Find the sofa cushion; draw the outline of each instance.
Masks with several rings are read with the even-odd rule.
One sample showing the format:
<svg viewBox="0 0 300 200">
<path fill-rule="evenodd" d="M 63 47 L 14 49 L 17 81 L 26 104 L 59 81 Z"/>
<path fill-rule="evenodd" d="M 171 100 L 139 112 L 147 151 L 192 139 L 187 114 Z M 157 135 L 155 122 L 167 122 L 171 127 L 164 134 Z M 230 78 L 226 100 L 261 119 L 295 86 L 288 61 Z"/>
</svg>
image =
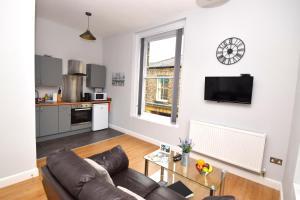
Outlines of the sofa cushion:
<svg viewBox="0 0 300 200">
<path fill-rule="evenodd" d="M 88 164 L 88 163 L 71 151 L 63 151 L 50 155 L 47 159 L 47 165 L 49 170 L 66 190 L 73 196 L 77 198 L 84 184 L 92 180 L 96 177 L 97 173 L 95 169 Z"/>
<path fill-rule="evenodd" d="M 113 185 L 114 186 L 113 180 L 111 178 L 109 174 L 106 169 L 94 161 L 90 159 L 86 158 L 84 160 L 92 166 L 97 172 L 99 176 L 100 177 L 105 181 Z"/>
<path fill-rule="evenodd" d="M 113 176 L 112 178 L 116 186 L 122 186 L 143 197 L 145 197 L 151 192 L 155 189 L 159 187 L 159 185 L 154 181 L 148 177 L 136 171 L 129 168 L 128 168 Z"/>
<path fill-rule="evenodd" d="M 119 189 L 108 183 L 103 181 L 100 177 L 98 177 L 84 185 L 79 195 L 78 200 L 135 200 L 137 199 Z"/>
<path fill-rule="evenodd" d="M 104 167 L 109 173 L 112 176 L 117 173 L 123 170 L 128 168 L 129 162 L 128 158 L 126 154 L 123 150 L 121 146 L 118 145 L 110 150 L 104 152 L 99 154 L 94 155 L 90 157 L 88 157 Z"/>
<path fill-rule="evenodd" d="M 185 200 L 187 199 L 174 191 L 166 187 L 159 187 L 149 194 L 146 198 L 146 200 Z"/>
</svg>

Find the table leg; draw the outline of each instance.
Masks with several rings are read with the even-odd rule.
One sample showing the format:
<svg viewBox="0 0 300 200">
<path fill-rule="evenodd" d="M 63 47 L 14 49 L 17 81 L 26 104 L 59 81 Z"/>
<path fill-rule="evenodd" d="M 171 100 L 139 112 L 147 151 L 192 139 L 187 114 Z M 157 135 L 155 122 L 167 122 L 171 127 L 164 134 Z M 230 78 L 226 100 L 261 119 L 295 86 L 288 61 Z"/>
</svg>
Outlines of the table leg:
<svg viewBox="0 0 300 200">
<path fill-rule="evenodd" d="M 220 196 L 224 194 L 225 181 L 226 171 L 224 170 L 222 170 L 221 177 L 221 182 L 219 190 L 219 194 Z"/>
<path fill-rule="evenodd" d="M 211 186 L 210 190 L 210 194 L 208 195 L 213 196 L 214 196 L 216 190 L 215 186 Z"/>
<path fill-rule="evenodd" d="M 147 176 L 148 176 L 148 166 L 149 164 L 147 159 L 145 159 L 145 164 L 144 175 Z"/>
<path fill-rule="evenodd" d="M 164 167 L 161 167 L 160 181 L 163 181 L 164 177 Z"/>
</svg>

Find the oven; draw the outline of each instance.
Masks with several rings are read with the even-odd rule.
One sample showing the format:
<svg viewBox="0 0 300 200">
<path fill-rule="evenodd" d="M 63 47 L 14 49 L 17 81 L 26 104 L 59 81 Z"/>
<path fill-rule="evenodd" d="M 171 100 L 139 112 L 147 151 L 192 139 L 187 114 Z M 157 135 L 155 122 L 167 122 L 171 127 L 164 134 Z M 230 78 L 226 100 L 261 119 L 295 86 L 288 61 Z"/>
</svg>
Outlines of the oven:
<svg viewBox="0 0 300 200">
<path fill-rule="evenodd" d="M 77 125 L 87 123 L 91 123 L 92 119 L 92 104 L 75 104 L 77 105 L 72 105 L 71 114 L 71 125 Z"/>
</svg>

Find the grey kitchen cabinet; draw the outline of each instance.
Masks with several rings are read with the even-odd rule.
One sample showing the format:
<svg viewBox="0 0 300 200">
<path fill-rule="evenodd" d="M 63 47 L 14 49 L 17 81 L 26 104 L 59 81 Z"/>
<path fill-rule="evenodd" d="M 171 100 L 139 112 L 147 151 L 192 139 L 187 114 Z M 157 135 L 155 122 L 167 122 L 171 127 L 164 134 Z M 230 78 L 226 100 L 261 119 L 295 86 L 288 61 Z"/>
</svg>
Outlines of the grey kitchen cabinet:
<svg viewBox="0 0 300 200">
<path fill-rule="evenodd" d="M 58 106 L 40 106 L 40 114 L 39 112 L 40 118 L 40 132 L 39 136 L 41 137 L 43 136 L 52 135 L 58 133 Z"/>
<path fill-rule="evenodd" d="M 41 56 L 36 55 L 35 58 L 35 86 L 37 87 L 41 85 L 41 77 L 40 64 Z"/>
<path fill-rule="evenodd" d="M 106 76 L 106 67 L 101 65 L 91 64 L 87 64 L 86 67 L 87 77 L 86 82 L 86 86 L 92 88 L 105 88 Z"/>
<path fill-rule="evenodd" d="M 36 86 L 47 86 L 54 87 L 62 85 L 62 59 L 52 57 L 48 56 L 44 56 L 36 55 L 35 58 L 35 72 Z"/>
<path fill-rule="evenodd" d="M 71 106 L 69 105 L 62 105 L 60 106 L 59 107 L 59 130 L 60 134 L 62 132 L 66 132 L 71 130 Z"/>
<path fill-rule="evenodd" d="M 36 137 L 39 137 L 40 133 L 40 109 L 37 105 L 35 110 L 36 112 Z"/>
</svg>

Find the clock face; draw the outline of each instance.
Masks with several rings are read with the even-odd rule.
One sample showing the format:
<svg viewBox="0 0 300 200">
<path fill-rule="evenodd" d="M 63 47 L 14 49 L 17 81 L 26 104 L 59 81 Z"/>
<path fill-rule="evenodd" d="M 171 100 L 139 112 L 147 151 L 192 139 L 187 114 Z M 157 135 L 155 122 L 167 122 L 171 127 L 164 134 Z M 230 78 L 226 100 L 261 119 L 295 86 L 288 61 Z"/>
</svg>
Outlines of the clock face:
<svg viewBox="0 0 300 200">
<path fill-rule="evenodd" d="M 244 42 L 240 39 L 235 37 L 233 37 L 225 40 L 219 45 L 216 52 L 216 56 L 220 63 L 227 65 L 230 65 L 235 63 L 239 61 L 243 56 L 245 52 L 245 46 Z"/>
</svg>

